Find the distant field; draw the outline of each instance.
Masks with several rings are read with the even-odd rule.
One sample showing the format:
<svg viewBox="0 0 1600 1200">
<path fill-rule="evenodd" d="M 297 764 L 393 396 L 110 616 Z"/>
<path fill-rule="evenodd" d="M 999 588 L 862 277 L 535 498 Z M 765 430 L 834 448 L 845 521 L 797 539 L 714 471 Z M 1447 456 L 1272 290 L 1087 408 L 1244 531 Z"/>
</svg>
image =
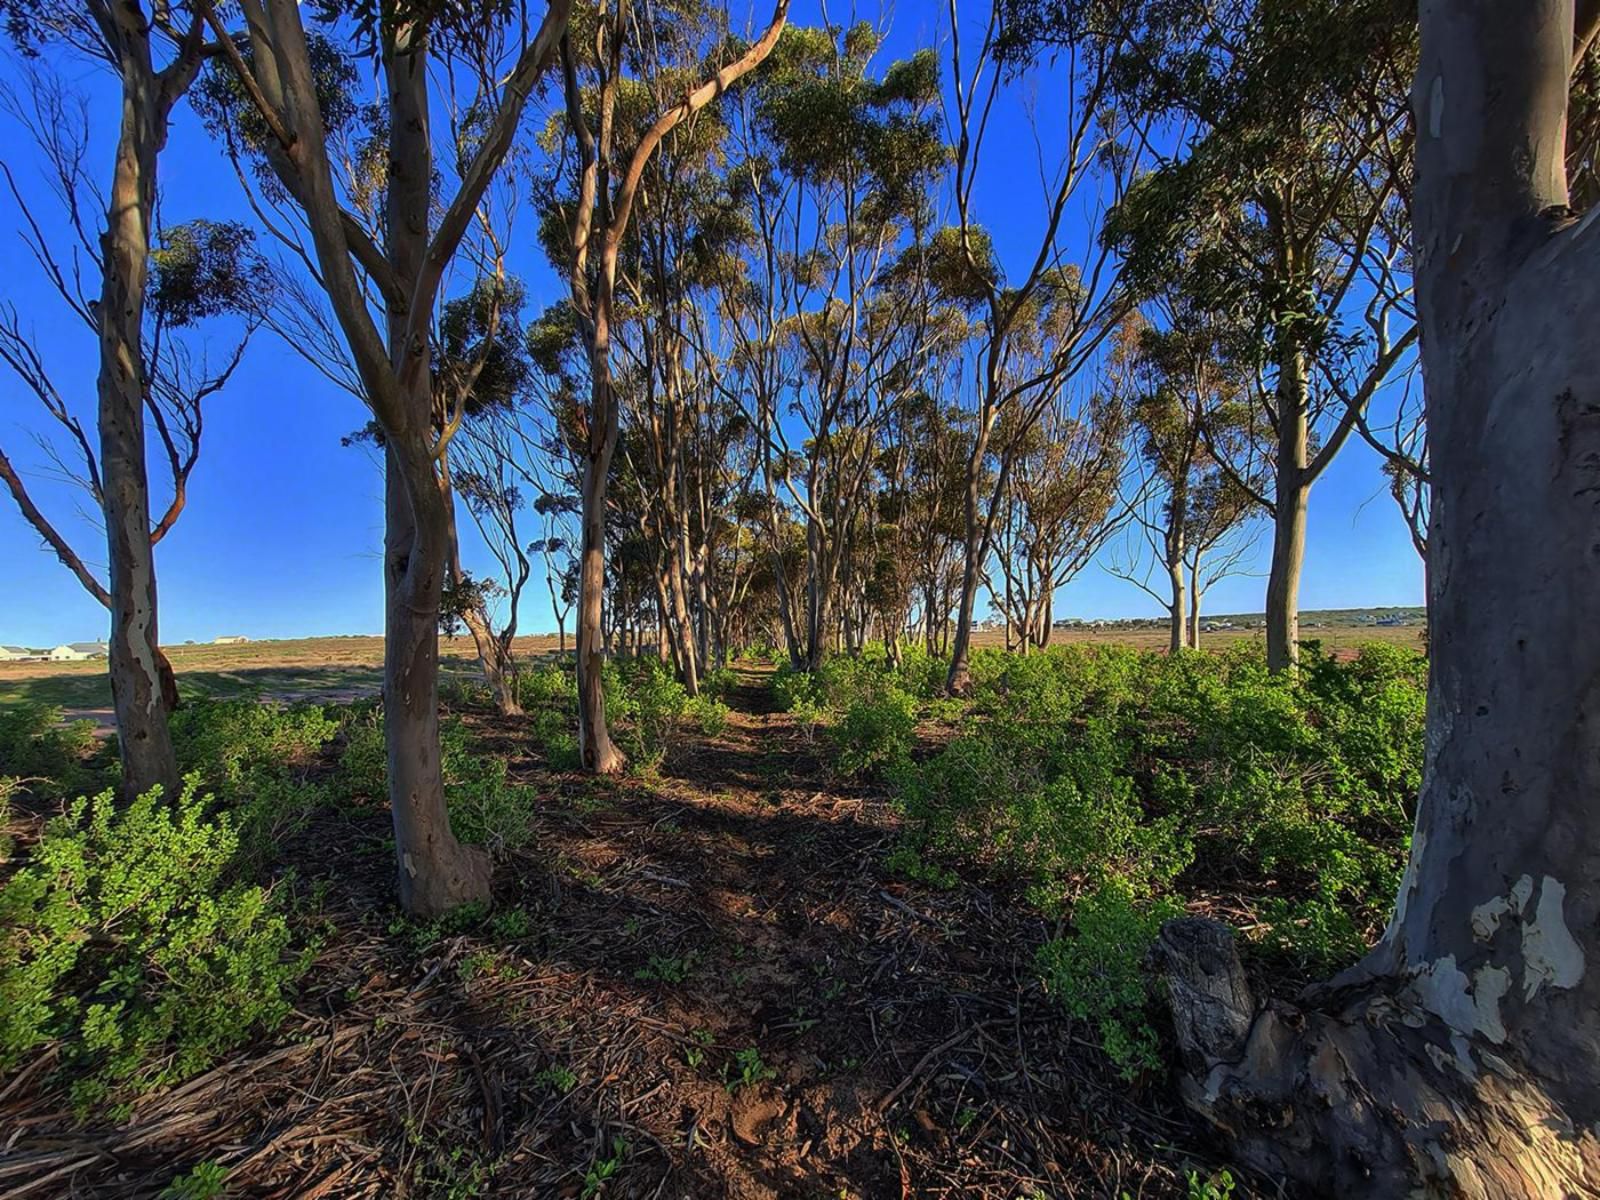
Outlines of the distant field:
<svg viewBox="0 0 1600 1200">
<path fill-rule="evenodd" d="M 225 645 L 177 645 L 166 648 L 184 694 L 195 696 L 261 696 L 279 699 L 340 700 L 377 693 L 381 682 L 382 638 L 369 636 L 312 638 Z M 57 705 L 78 714 L 104 718 L 111 702 L 103 661 L 71 663 L 0 663 L 0 704 L 30 701 Z M 1386 627 L 1359 624 L 1360 609 L 1327 614 L 1309 613 L 1303 618 L 1302 638 L 1320 640 L 1326 649 L 1343 652 L 1374 640 L 1421 649 L 1422 624 Z M 1052 644 L 1091 643 L 1128 645 L 1144 649 L 1162 649 L 1168 644 L 1166 628 L 1055 629 Z M 442 674 L 447 678 L 471 677 L 476 671 L 475 653 L 469 637 L 441 640 Z M 1218 646 L 1244 641 L 1265 642 L 1261 629 L 1240 628 L 1203 635 L 1203 645 Z M 544 635 L 517 639 L 516 653 L 529 658 L 557 651 L 557 638 Z M 978 631 L 974 641 L 981 646 L 1002 646 L 1005 637 L 999 631 Z M 1243 623 L 1254 617 L 1216 618 Z"/>
<path fill-rule="evenodd" d="M 383 638 L 372 636 L 311 638 L 224 645 L 201 644 L 166 646 L 183 695 L 222 696 L 261 695 L 279 699 L 346 699 L 380 690 Z M 0 704 L 32 700 L 86 713 L 109 707 L 111 699 L 103 660 L 67 663 L 0 663 Z M 475 652 L 470 638 L 441 639 L 442 674 L 447 678 L 471 675 L 476 671 Z M 557 650 L 556 636 L 519 637 L 514 645 L 519 656 L 537 656 Z"/>
</svg>

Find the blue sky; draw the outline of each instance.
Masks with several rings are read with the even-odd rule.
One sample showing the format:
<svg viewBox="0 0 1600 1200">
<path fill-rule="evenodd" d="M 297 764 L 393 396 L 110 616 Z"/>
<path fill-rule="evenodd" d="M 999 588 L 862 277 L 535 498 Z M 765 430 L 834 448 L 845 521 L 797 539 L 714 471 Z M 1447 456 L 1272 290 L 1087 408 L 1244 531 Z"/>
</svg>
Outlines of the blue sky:
<svg viewBox="0 0 1600 1200">
<path fill-rule="evenodd" d="M 379 632 L 382 625 L 382 491 L 379 473 L 368 453 L 341 446 L 340 439 L 366 421 L 357 400 L 331 385 L 270 334 L 258 334 L 229 387 L 208 409 L 204 448 L 183 518 L 157 550 L 162 636 L 169 644 L 241 633 L 255 638 Z M 1423 572 L 1370 449 L 1353 438 L 1313 492 L 1301 603 L 1307 608 L 1420 604 Z M 47 644 L 103 636 L 106 615 L 40 542 L 6 495 L 0 498 L 0 643 Z M 14 304 L 35 335 L 57 384 L 93 427 L 94 339 L 68 312 L 16 240 L 21 221 L 7 194 L 0 222 L 9 268 L 0 280 L 0 302 Z M 976 216 L 993 232 L 1000 257 L 1016 269 L 1030 250 L 1040 203 L 1036 151 L 1023 93 L 1012 93 L 998 112 L 976 194 Z M 168 224 L 191 218 L 247 219 L 247 212 L 223 157 L 188 111 L 180 107 L 161 167 L 164 213 Z M 91 563 L 104 563 L 100 530 L 77 514 L 79 494 L 52 478 L 31 436 L 47 427 L 41 408 L 9 375 L 0 374 L 0 440 L 41 504 Z M 1157 602 L 1095 564 L 1057 594 L 1057 614 L 1084 617 L 1160 614 Z M 0 113 L 0 146 L 6 163 L 51 236 L 56 215 L 29 135 Z M 108 128 L 116 112 L 115 85 L 104 71 L 76 60 L 53 60 L 89 97 L 95 133 L 88 166 L 97 173 L 109 168 Z M 890 32 L 882 62 L 942 40 L 942 4 L 917 4 L 883 13 Z M 1254 574 L 1223 581 L 1205 599 L 1211 613 L 1260 610 L 1268 550 L 1263 521 Z M 530 245 L 518 267 L 528 281 L 530 312 L 561 298 L 561 285 L 537 263 L 538 250 Z M 522 628 L 531 632 L 555 628 L 542 587 L 535 581 L 524 602 Z M 1033 98 L 1043 145 L 1051 136 L 1048 79 Z M 813 0 L 795 0 L 793 20 L 813 22 L 824 6 Z M 0 55 L 0 82 L 15 85 L 21 76 L 17 59 Z M 880 9 L 870 4 L 853 11 L 877 22 Z M 850 14 L 836 3 L 825 8 L 836 22 Z M 516 227 L 531 242 L 533 223 L 525 218 Z"/>
</svg>

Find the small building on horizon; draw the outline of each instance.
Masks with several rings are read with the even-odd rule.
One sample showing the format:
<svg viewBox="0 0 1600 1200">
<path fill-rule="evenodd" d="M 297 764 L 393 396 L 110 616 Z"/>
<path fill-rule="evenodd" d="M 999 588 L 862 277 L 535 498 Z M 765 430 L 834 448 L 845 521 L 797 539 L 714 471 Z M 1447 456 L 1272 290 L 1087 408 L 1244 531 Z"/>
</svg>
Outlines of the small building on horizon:
<svg viewBox="0 0 1600 1200">
<path fill-rule="evenodd" d="M 72 661 L 83 661 L 95 658 L 103 658 L 108 656 L 108 645 L 103 642 L 80 642 L 59 645 L 48 651 L 44 657 L 53 662 Z"/>
<path fill-rule="evenodd" d="M 247 643 L 250 639 L 242 635 L 227 635 L 214 638 L 212 644 L 218 645 L 237 644 Z"/>
<path fill-rule="evenodd" d="M 0 661 L 26 661 L 40 659 L 46 656 L 46 651 L 15 645 L 0 645 Z"/>
</svg>

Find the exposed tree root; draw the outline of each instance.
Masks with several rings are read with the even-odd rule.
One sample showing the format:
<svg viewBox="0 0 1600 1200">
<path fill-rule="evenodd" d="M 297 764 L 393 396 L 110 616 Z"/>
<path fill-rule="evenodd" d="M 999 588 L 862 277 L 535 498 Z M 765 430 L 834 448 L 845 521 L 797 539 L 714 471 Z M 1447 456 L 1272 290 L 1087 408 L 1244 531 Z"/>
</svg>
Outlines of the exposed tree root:
<svg viewBox="0 0 1600 1200">
<path fill-rule="evenodd" d="M 1192 917 L 1167 924 L 1154 955 L 1167 984 L 1186 1071 L 1180 1087 L 1189 1106 L 1229 1135 L 1241 1160 L 1258 1170 L 1304 1184 L 1314 1194 L 1344 1197 L 1436 1197 L 1454 1200 L 1521 1200 L 1600 1196 L 1600 1140 L 1593 1129 L 1576 1129 L 1544 1091 L 1516 1065 L 1514 1051 L 1454 1031 L 1420 1006 L 1406 979 L 1388 979 L 1328 993 L 1314 1009 L 1271 1000 L 1257 1009 L 1227 927 Z"/>
</svg>

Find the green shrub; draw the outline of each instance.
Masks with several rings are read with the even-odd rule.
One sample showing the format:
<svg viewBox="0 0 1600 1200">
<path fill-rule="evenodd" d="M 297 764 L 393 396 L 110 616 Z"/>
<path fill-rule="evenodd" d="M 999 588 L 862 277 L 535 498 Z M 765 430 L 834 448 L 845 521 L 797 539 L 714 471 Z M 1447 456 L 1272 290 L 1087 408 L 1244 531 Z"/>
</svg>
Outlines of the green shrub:
<svg viewBox="0 0 1600 1200">
<path fill-rule="evenodd" d="M 526 667 L 519 671 L 514 682 L 514 692 L 519 703 L 527 711 L 553 709 L 576 711 L 576 686 L 574 672 L 564 665 L 549 662 Z"/>
<path fill-rule="evenodd" d="M 535 797 L 532 789 L 514 786 L 509 782 L 507 762 L 502 756 L 479 753 L 469 729 L 459 718 L 447 717 L 440 721 L 441 773 L 452 831 L 462 840 L 482 844 L 497 852 L 525 845 L 530 837 Z M 373 712 L 351 723 L 346 730 L 346 740 L 331 790 L 348 800 L 382 801 L 387 792 L 387 756 L 382 715 Z"/>
<path fill-rule="evenodd" d="M 566 712 L 553 709 L 545 709 L 530 714 L 531 736 L 540 749 L 549 767 L 558 771 L 575 771 L 581 767 L 581 752 L 577 737 L 575 716 Z"/>
<path fill-rule="evenodd" d="M 738 674 L 729 667 L 721 666 L 707 669 L 700 680 L 702 697 L 725 702 L 738 685 Z"/>
<path fill-rule="evenodd" d="M 721 734 L 727 726 L 730 710 L 727 704 L 709 695 L 691 698 L 686 702 L 685 717 L 694 723 L 706 737 L 715 737 Z"/>
<path fill-rule="evenodd" d="M 623 663 L 607 660 L 603 678 L 606 697 L 608 729 L 635 770 L 648 771 L 658 765 L 664 757 L 676 730 L 688 707 L 689 697 L 667 664 L 653 658 L 639 658 Z"/>
<path fill-rule="evenodd" d="M 169 801 L 155 788 L 119 810 L 110 791 L 74 803 L 49 825 L 28 862 L 0 891 L 0 1066 L 10 1067 L 44 1043 L 59 1039 L 76 1102 L 83 1108 L 179 1081 L 202 1070 L 254 1032 L 274 1027 L 289 1012 L 288 992 L 310 964 L 311 950 L 292 951 L 290 930 L 271 893 L 232 878 L 239 837 L 229 813 L 216 811 L 191 776 L 178 798 Z"/>
<path fill-rule="evenodd" d="M 1147 915 L 1195 890 L 1226 893 L 1245 905 L 1253 918 L 1256 946 L 1320 975 L 1354 960 L 1377 935 L 1398 887 L 1421 773 L 1426 667 L 1419 655 L 1387 646 L 1366 647 L 1353 660 L 1339 661 L 1308 651 L 1298 676 L 1271 675 L 1254 647 L 1172 656 L 1097 646 L 1063 648 L 1025 657 L 984 649 L 973 656 L 974 695 L 966 721 L 938 755 L 891 771 L 894 793 L 906 819 L 904 847 L 921 862 L 960 859 L 1021 882 L 1046 911 L 1070 916 L 1080 932 L 1050 949 L 1049 971 L 1076 980 L 1110 941 L 1093 931 L 1115 927 L 1119 936 L 1143 938 Z M 1138 1063 L 1148 1042 L 1133 1023 L 1093 1014 L 1119 1058 Z M 1146 945 L 1128 945 L 1124 965 L 1142 958 Z"/>
<path fill-rule="evenodd" d="M 1100 1035 L 1103 1048 L 1127 1078 L 1160 1067 L 1159 1038 L 1149 1020 L 1149 995 L 1142 962 L 1163 921 L 1180 913 L 1178 906 L 1167 901 L 1139 902 L 1127 882 L 1113 877 L 1079 900 L 1073 912 L 1075 932 L 1048 941 L 1038 950 L 1037 963 L 1048 992 L 1073 1015 L 1092 1024 Z"/>
<path fill-rule="evenodd" d="M 915 698 L 892 685 L 886 685 L 875 694 L 863 695 L 851 701 L 829 732 L 837 753 L 836 767 L 844 775 L 860 775 L 889 768 L 908 760 L 915 739 L 917 706 Z"/>
<path fill-rule="evenodd" d="M 224 788 L 238 783 L 254 770 L 308 762 L 338 732 L 338 724 L 317 705 L 280 706 L 251 699 L 189 700 L 169 718 L 176 756 L 186 770 L 197 772 L 207 787 Z"/>
<path fill-rule="evenodd" d="M 109 752 L 96 736 L 94 724 L 88 720 L 64 723 L 62 709 L 29 701 L 0 708 L 0 773 L 13 780 L 16 790 L 24 788 L 37 795 L 52 799 L 95 784 L 96 768 L 109 758 Z"/>
<path fill-rule="evenodd" d="M 441 765 L 447 807 L 453 833 L 462 841 L 481 844 L 496 852 L 525 846 L 531 837 L 535 792 L 530 788 L 512 786 L 508 781 L 508 765 L 505 757 L 478 753 L 469 730 L 460 720 L 448 719 L 440 723 Z"/>
</svg>

